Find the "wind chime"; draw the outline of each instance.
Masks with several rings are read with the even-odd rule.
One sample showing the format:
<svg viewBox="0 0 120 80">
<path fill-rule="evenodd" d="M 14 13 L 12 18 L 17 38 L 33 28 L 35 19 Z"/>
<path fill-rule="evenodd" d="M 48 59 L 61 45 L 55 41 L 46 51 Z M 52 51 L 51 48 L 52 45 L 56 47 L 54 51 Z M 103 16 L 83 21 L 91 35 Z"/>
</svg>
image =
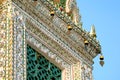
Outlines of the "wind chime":
<svg viewBox="0 0 120 80">
<path fill-rule="evenodd" d="M 94 26 L 93 24 L 90 35 L 91 36 L 94 38 L 96 38 L 96 35 Z M 104 62 L 104 57 L 101 53 L 100 58 L 100 64 L 103 68 Z M 67 27 L 68 31 L 68 35 L 70 32 L 73 28 L 70 24 L 69 22 Z M 87 45 L 88 47 L 89 42 L 86 38 L 84 41 L 85 47 L 85 49 Z M 50 16 L 54 17 L 55 14 L 54 10 L 51 10 L 50 12 Z"/>
<path fill-rule="evenodd" d="M 72 30 L 73 28 L 68 22 L 67 30 L 68 28 L 68 32 Z M 55 13 L 54 10 L 51 10 L 50 12 L 50 16 L 54 17 Z"/>
<path fill-rule="evenodd" d="M 104 57 L 101 53 L 100 58 L 100 64 L 103 68 L 104 62 Z"/>
</svg>

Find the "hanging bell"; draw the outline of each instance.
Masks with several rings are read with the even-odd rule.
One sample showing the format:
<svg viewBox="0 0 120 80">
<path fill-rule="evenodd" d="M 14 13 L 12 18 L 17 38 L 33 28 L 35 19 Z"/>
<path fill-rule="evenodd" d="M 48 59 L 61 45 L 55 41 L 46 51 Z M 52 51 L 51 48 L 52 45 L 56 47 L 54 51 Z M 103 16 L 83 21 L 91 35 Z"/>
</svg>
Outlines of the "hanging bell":
<svg viewBox="0 0 120 80">
<path fill-rule="evenodd" d="M 100 58 L 100 60 L 104 60 L 104 56 L 101 55 Z"/>
<path fill-rule="evenodd" d="M 85 40 L 84 43 L 86 45 L 88 45 L 89 41 L 88 43 L 88 40 Z"/>
<path fill-rule="evenodd" d="M 54 16 L 54 11 L 51 11 L 50 14 L 52 16 Z"/>
<path fill-rule="evenodd" d="M 68 25 L 68 30 L 72 30 L 72 26 Z"/>
<path fill-rule="evenodd" d="M 103 60 L 100 60 L 100 64 L 103 68 L 104 62 Z"/>
</svg>

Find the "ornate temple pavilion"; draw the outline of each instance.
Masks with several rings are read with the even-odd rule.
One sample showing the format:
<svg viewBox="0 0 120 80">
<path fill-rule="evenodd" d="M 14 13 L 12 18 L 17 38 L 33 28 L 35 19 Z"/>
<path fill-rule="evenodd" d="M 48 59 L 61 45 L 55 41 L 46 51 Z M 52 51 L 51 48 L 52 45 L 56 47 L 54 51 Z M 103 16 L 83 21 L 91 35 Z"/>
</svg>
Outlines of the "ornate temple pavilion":
<svg viewBox="0 0 120 80">
<path fill-rule="evenodd" d="M 93 80 L 92 69 L 93 71 L 93 63 L 94 65 L 93 59 L 99 54 L 101 54 L 101 47 L 99 42 L 96 38 L 96 34 L 94 25 L 92 25 L 90 32 L 85 31 L 82 27 L 81 16 L 79 13 L 79 9 L 77 7 L 76 1 L 74 0 L 0 0 L 0 80 Z M 100 63 L 103 64 L 103 56 L 100 57 L 101 61 Z"/>
</svg>

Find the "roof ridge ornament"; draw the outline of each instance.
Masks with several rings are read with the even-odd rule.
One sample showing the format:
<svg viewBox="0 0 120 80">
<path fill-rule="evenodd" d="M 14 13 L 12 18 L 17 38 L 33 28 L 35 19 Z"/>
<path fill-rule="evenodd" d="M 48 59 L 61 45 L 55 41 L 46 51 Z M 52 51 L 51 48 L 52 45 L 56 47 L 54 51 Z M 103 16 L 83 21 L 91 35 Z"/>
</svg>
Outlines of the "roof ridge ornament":
<svg viewBox="0 0 120 80">
<path fill-rule="evenodd" d="M 95 26 L 93 24 L 91 27 L 90 36 L 94 38 L 95 40 L 97 36 L 96 33 Z"/>
</svg>

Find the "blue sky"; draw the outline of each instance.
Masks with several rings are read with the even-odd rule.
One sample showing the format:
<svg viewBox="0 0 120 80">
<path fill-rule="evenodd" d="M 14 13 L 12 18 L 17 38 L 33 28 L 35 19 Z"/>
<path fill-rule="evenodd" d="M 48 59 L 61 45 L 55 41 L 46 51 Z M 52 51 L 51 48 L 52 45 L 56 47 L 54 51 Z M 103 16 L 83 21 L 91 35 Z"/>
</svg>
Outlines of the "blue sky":
<svg viewBox="0 0 120 80">
<path fill-rule="evenodd" d="M 119 37 L 120 31 L 120 0 L 76 0 L 77 2 L 78 8 L 79 6 L 81 16 L 82 16 L 81 20 L 83 23 L 83 28 L 87 30 L 88 31 L 90 31 L 90 28 L 92 24 L 94 24 L 96 29 L 97 37 L 97 38 L 100 42 L 102 47 L 102 52 L 105 58 L 105 64 L 102 68 L 99 64 L 99 55 L 94 59 L 94 63 L 95 62 L 93 66 L 94 66 L 93 74 L 94 76 L 94 80 L 120 80 L 120 41 L 120 35 Z"/>
</svg>

